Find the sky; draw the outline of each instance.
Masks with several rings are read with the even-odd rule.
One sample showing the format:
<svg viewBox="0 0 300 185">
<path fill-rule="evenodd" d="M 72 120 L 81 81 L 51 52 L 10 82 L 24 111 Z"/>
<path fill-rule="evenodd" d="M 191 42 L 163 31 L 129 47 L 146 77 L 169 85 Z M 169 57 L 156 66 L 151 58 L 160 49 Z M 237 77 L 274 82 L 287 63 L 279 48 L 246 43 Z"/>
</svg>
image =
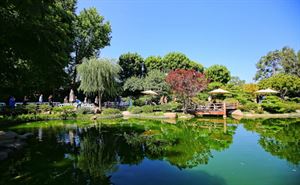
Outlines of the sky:
<svg viewBox="0 0 300 185">
<path fill-rule="evenodd" d="M 273 50 L 288 46 L 296 50 L 300 50 L 300 0 L 183 0 L 78 0 L 77 13 L 85 8 L 96 7 L 99 13 L 105 17 L 105 20 L 110 22 L 112 29 L 112 36 L 111 45 L 101 50 L 101 57 L 110 58 L 117 58 L 122 54 L 129 52 L 136 52 L 145 58 L 152 55 L 161 56 L 174 51 L 184 53 L 192 60 L 202 64 L 206 67 L 216 64 L 225 65 L 231 72 L 232 76 L 238 76 L 243 80 L 251 83 L 256 71 L 255 65 L 262 56 Z"/>
</svg>

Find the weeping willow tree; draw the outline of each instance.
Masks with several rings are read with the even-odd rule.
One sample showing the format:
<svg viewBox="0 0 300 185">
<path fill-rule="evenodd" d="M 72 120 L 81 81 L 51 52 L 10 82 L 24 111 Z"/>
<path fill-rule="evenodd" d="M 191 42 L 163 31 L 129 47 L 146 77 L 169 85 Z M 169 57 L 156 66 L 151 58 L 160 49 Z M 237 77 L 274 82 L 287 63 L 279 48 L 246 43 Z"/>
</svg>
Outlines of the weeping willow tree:
<svg viewBox="0 0 300 185">
<path fill-rule="evenodd" d="M 102 59 L 93 58 L 89 59 L 84 59 L 83 63 L 78 66 L 77 69 L 81 82 L 78 90 L 82 90 L 85 94 L 96 94 L 98 95 L 99 103 L 99 107 L 101 111 L 101 100 L 103 96 L 104 93 L 110 96 L 114 96 L 117 94 L 118 90 L 118 85 L 117 81 L 119 77 L 119 73 L 121 68 L 116 64 L 113 64 L 113 61 L 109 59 Z"/>
</svg>

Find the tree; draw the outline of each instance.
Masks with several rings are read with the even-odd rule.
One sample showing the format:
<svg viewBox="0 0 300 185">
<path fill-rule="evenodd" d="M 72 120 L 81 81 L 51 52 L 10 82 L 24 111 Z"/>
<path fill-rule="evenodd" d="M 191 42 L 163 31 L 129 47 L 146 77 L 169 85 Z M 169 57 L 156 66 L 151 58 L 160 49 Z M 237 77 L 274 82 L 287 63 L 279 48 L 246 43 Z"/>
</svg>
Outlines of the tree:
<svg viewBox="0 0 300 185">
<path fill-rule="evenodd" d="M 157 69 L 155 70 L 159 70 L 163 71 L 164 69 L 164 64 L 162 58 L 159 56 L 149 56 L 149 57 L 145 59 L 145 64 L 147 68 L 149 71 Z"/>
<path fill-rule="evenodd" d="M 203 67 L 202 65 L 192 61 L 188 58 L 185 54 L 177 52 L 171 52 L 164 56 L 163 61 L 163 66 L 159 68 L 164 68 L 166 71 L 178 69 L 193 69 L 199 72 L 203 72 Z"/>
<path fill-rule="evenodd" d="M 166 76 L 167 75 L 159 70 L 151 70 L 147 75 L 144 80 L 144 82 L 143 86 L 144 90 L 153 90 L 159 92 L 165 92 L 169 90 L 169 87 L 165 80 Z"/>
<path fill-rule="evenodd" d="M 129 91 L 133 93 L 136 93 L 142 91 L 144 89 L 143 86 L 143 78 L 135 77 L 137 76 L 133 76 L 129 78 L 125 81 L 125 82 L 123 86 L 123 88 L 125 91 Z"/>
<path fill-rule="evenodd" d="M 205 74 L 210 81 L 213 82 L 219 82 L 223 84 L 225 84 L 229 82 L 231 78 L 230 73 L 230 72 L 225 66 L 221 65 L 212 65 L 212 66 L 208 68 L 205 70 Z"/>
<path fill-rule="evenodd" d="M 133 76 L 142 76 L 142 71 L 143 59 L 139 54 L 135 53 L 125 53 L 127 54 L 122 54 L 119 58 L 119 62 L 118 62 L 122 69 L 121 73 L 120 71 L 120 76 L 123 81 Z"/>
<path fill-rule="evenodd" d="M 207 87 L 208 81 L 204 74 L 194 71 L 196 70 L 191 70 L 177 69 L 177 70 L 169 72 L 166 78 L 166 81 L 170 86 L 174 93 L 178 95 L 183 101 L 183 106 L 185 113 L 190 103 L 190 98 L 191 98 L 201 91 L 202 91 Z"/>
<path fill-rule="evenodd" d="M 277 50 L 269 52 L 266 56 L 261 57 L 261 58 L 256 65 L 257 71 L 254 80 L 258 81 L 264 79 L 268 78 L 272 76 L 282 72 L 294 75 L 296 75 L 300 78 L 300 55 L 299 50 L 297 56 L 294 50 L 288 47 L 285 47 L 280 50 Z"/>
<path fill-rule="evenodd" d="M 0 65 L 1 71 L 0 75 L 1 91 L 1 96 L 8 96 L 10 92 L 16 95 L 33 94 L 38 91 L 48 92 L 58 88 L 66 81 L 66 74 L 63 68 L 69 63 L 69 55 L 72 51 L 72 43 L 74 38 L 73 29 L 73 23 L 75 16 L 75 0 L 60 1 L 56 0 L 50 1 L 33 1 L 5 0 L 0 2 L 0 24 L 6 26 L 1 26 L 0 33 L 0 56 L 1 60 Z"/>
<path fill-rule="evenodd" d="M 232 76 L 229 82 L 228 81 L 228 85 L 235 86 L 241 86 L 245 84 L 247 82 L 245 80 L 241 80 L 238 76 Z"/>
<path fill-rule="evenodd" d="M 84 58 L 89 58 L 93 56 L 98 56 L 101 49 L 105 47 L 110 45 L 111 35 L 111 27 L 109 22 L 104 22 L 104 17 L 99 14 L 95 8 L 86 9 L 82 10 L 76 18 L 74 23 L 75 27 L 74 29 L 75 35 L 74 46 L 74 53 L 70 64 L 69 65 L 69 73 L 71 76 L 73 85 L 75 84 L 77 75 L 76 68 L 77 65 L 81 64 Z"/>
<path fill-rule="evenodd" d="M 112 61 L 108 59 L 100 59 L 92 58 L 88 60 L 84 60 L 84 62 L 77 67 L 78 73 L 80 77 L 81 82 L 80 83 L 79 90 L 82 90 L 84 93 L 89 94 L 95 93 L 98 95 L 99 99 L 99 107 L 101 111 L 101 101 L 104 93 L 109 94 L 107 95 L 113 96 L 117 94 L 117 89 L 118 91 L 117 84 L 118 86 L 117 81 L 119 77 L 120 67 L 117 65 L 112 63 Z"/>
<path fill-rule="evenodd" d="M 300 77 L 293 75 L 281 73 L 278 74 L 273 76 L 269 78 L 261 80 L 258 84 L 260 88 L 274 88 L 274 89 L 279 91 L 280 93 L 281 98 L 284 98 L 284 96 L 289 95 L 293 96 L 298 95 L 299 95 L 300 91 Z"/>
</svg>

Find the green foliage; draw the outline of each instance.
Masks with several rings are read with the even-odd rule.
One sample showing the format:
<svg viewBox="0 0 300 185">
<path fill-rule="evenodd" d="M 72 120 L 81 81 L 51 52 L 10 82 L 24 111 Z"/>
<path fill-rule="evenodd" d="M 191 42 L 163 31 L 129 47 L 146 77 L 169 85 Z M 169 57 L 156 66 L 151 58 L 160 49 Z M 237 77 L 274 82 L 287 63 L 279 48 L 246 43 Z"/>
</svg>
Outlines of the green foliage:
<svg viewBox="0 0 300 185">
<path fill-rule="evenodd" d="M 151 71 L 152 70 L 158 70 L 163 71 L 164 69 L 164 64 L 162 58 L 159 56 L 149 56 L 149 57 L 145 59 L 145 64 L 147 68 L 147 70 Z"/>
<path fill-rule="evenodd" d="M 1 38 L 0 47 L 0 59 L 1 57 L 0 67 L 1 71 L 0 76 L 0 81 L 1 87 L 0 96 L 5 97 L 12 93 L 16 96 L 21 96 L 25 94 L 32 94 L 37 91 L 48 92 L 58 88 L 66 82 L 66 74 L 63 68 L 68 64 L 74 38 L 73 29 L 73 25 L 75 18 L 75 1 L 62 1 L 58 0 L 46 1 L 32 1 L 6 0 L 0 2 L 0 25 L 2 25 L 0 31 Z"/>
<path fill-rule="evenodd" d="M 143 78 L 139 78 L 135 76 L 131 76 L 133 77 L 128 78 L 125 82 L 123 86 L 123 88 L 126 92 L 126 90 L 131 92 L 135 92 L 142 91 L 144 89 L 143 86 Z"/>
<path fill-rule="evenodd" d="M 44 113 L 49 111 L 53 108 L 51 106 L 46 104 L 41 104 L 43 105 L 39 105 L 38 108 L 40 112 Z"/>
<path fill-rule="evenodd" d="M 223 101 L 226 103 L 239 103 L 239 101 L 237 99 L 233 98 L 227 98 Z"/>
<path fill-rule="evenodd" d="M 207 90 L 210 91 L 220 88 L 221 88 L 225 85 L 219 82 L 212 82 L 208 84 Z"/>
<path fill-rule="evenodd" d="M 144 80 L 143 85 L 144 90 L 153 90 L 157 92 L 167 92 L 170 88 L 168 84 L 167 84 L 165 80 L 166 76 L 166 74 L 158 70 L 151 70 L 147 75 Z"/>
<path fill-rule="evenodd" d="M 231 78 L 227 85 L 234 86 L 241 86 L 245 84 L 247 82 L 245 80 L 241 80 L 238 76 L 231 76 Z"/>
<path fill-rule="evenodd" d="M 148 95 L 144 95 L 146 96 L 141 96 L 137 99 L 134 100 L 133 104 L 136 106 L 141 106 L 145 105 L 150 102 L 155 100 L 155 97 Z"/>
<path fill-rule="evenodd" d="M 177 111 L 182 109 L 183 105 L 181 103 L 175 102 L 169 102 L 169 103 L 158 105 L 157 104 L 156 109 L 161 111 L 164 112 L 173 111 L 171 112 Z"/>
<path fill-rule="evenodd" d="M 143 61 L 143 59 L 139 54 L 135 53 L 125 53 L 127 54 L 122 54 L 119 58 L 119 62 L 117 63 L 121 66 L 122 70 L 121 72 L 120 70 L 120 76 L 122 80 L 125 80 L 133 76 L 137 76 L 138 77 L 142 75 L 141 69 Z"/>
<path fill-rule="evenodd" d="M 75 118 L 76 116 L 76 111 L 74 106 L 71 105 L 69 106 L 54 107 L 53 109 L 53 112 L 58 113 L 60 117 L 64 120 L 66 120 L 68 118 Z"/>
<path fill-rule="evenodd" d="M 98 13 L 96 8 L 90 8 L 88 9 L 83 9 L 75 19 L 74 26 L 75 39 L 74 40 L 74 55 L 72 55 L 72 61 L 69 66 L 69 73 L 71 76 L 74 84 L 77 76 L 77 75 L 75 66 L 82 63 L 84 58 L 88 58 L 99 55 L 99 50 L 105 47 L 110 45 L 111 35 L 112 30 L 109 22 L 105 22 L 103 17 Z"/>
<path fill-rule="evenodd" d="M 94 113 L 93 109 L 88 107 L 81 107 L 77 109 L 76 113 L 79 114 L 90 114 Z"/>
<path fill-rule="evenodd" d="M 95 93 L 98 95 L 99 101 L 99 106 L 101 109 L 101 101 L 103 94 L 108 94 L 106 95 L 112 96 L 116 95 L 118 92 L 118 84 L 116 80 L 119 78 L 118 74 L 120 71 L 120 67 L 117 65 L 113 64 L 111 60 L 107 59 L 100 59 L 92 58 L 88 60 L 86 60 L 81 64 L 78 67 L 78 72 L 80 76 L 81 81 L 80 83 L 79 90 L 81 90 L 86 94 L 90 94 Z"/>
<path fill-rule="evenodd" d="M 142 108 L 142 112 L 145 113 L 152 113 L 154 110 L 154 106 L 150 105 L 146 105 L 141 107 Z"/>
<path fill-rule="evenodd" d="M 128 110 L 130 112 L 134 114 L 137 114 L 142 113 L 142 108 L 137 106 L 131 106 L 133 107 L 129 107 Z"/>
<path fill-rule="evenodd" d="M 279 98 L 275 96 L 267 96 L 265 100 L 262 101 L 262 104 L 261 104 L 264 110 L 269 112 L 272 113 L 284 113 L 295 112 L 298 108 L 299 110 L 300 106 L 295 103 L 289 102 L 285 102 Z"/>
<path fill-rule="evenodd" d="M 36 114 L 38 110 L 38 108 L 36 104 L 29 104 L 25 106 L 25 108 L 29 114 Z"/>
<path fill-rule="evenodd" d="M 164 56 L 163 60 L 163 68 L 165 71 L 179 69 L 193 69 L 199 72 L 203 72 L 203 66 L 200 64 L 196 62 L 191 61 L 185 54 L 178 52 L 171 52 Z M 161 67 L 157 69 L 161 69 L 162 67 Z"/>
<path fill-rule="evenodd" d="M 102 114 L 107 115 L 117 114 L 121 114 L 121 111 L 119 109 L 109 108 L 105 108 L 107 109 L 103 109 Z"/>
<path fill-rule="evenodd" d="M 252 102 L 246 101 L 248 102 L 246 102 L 243 104 L 239 106 L 239 110 L 240 109 L 243 111 L 248 112 L 252 112 L 261 113 L 262 112 L 261 107 L 259 104 Z"/>
<path fill-rule="evenodd" d="M 293 75 L 280 73 L 275 75 L 274 75 L 271 77 L 260 81 L 258 85 L 259 85 L 260 88 L 272 88 L 279 91 L 282 98 L 286 95 L 292 96 L 296 96 L 299 95 L 300 91 L 300 77 L 295 76 Z"/>
<path fill-rule="evenodd" d="M 208 79 L 212 82 L 219 82 L 223 84 L 225 84 L 229 82 L 231 78 L 230 72 L 225 66 L 221 65 L 212 65 L 212 66 L 206 69 L 205 72 L 206 75 Z"/>
<path fill-rule="evenodd" d="M 266 56 L 261 57 L 261 58 L 256 65 L 257 71 L 254 79 L 257 80 L 261 80 L 269 78 L 276 74 L 281 73 L 286 73 L 292 75 L 294 75 L 300 77 L 300 52 L 299 50 L 297 56 L 294 50 L 288 47 L 285 47 L 280 50 L 277 50 L 269 52 Z"/>
</svg>

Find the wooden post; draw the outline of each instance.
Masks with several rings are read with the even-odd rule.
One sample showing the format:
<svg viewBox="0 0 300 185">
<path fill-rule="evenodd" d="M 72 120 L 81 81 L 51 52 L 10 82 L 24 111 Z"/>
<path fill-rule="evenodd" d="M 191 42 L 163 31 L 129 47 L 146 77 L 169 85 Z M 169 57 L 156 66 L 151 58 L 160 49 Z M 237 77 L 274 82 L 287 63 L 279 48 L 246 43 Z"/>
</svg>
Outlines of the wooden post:
<svg viewBox="0 0 300 185">
<path fill-rule="evenodd" d="M 223 118 L 225 119 L 227 117 L 226 112 L 226 104 L 227 103 L 223 102 Z"/>
</svg>

